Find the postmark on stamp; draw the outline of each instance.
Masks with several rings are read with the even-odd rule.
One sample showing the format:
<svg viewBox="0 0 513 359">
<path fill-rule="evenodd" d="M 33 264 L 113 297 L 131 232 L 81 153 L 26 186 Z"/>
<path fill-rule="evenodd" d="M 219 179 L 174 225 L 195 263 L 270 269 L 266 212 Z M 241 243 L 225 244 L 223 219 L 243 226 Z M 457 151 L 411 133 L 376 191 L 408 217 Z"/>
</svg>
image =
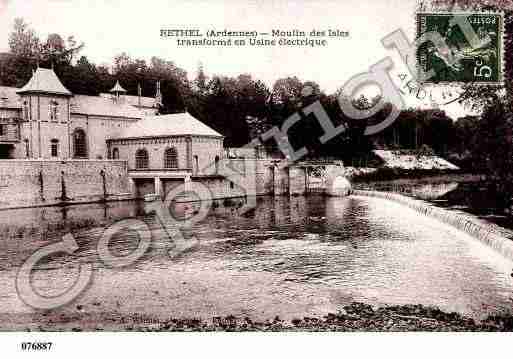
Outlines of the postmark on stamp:
<svg viewBox="0 0 513 359">
<path fill-rule="evenodd" d="M 430 83 L 434 84 L 443 83 L 473 83 L 493 85 L 503 84 L 503 14 L 482 12 L 468 13 L 431 13 L 417 13 L 417 39 L 428 38 L 432 41 L 420 41 L 417 50 L 417 63 L 418 71 L 428 75 L 421 78 L 423 83 Z"/>
</svg>

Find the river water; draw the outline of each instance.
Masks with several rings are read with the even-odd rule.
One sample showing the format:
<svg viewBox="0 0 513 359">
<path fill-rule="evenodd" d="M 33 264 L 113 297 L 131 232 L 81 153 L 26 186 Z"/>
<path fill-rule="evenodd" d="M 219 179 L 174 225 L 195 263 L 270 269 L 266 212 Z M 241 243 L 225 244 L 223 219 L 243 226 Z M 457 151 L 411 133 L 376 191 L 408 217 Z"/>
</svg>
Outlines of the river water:
<svg viewBox="0 0 513 359">
<path fill-rule="evenodd" d="M 35 287 L 43 294 L 56 295 L 74 283 L 80 262 L 93 263 L 95 270 L 93 280 L 85 292 L 73 302 L 58 310 L 71 313 L 79 308 L 91 313 L 119 313 L 123 315 L 144 315 L 156 318 L 180 317 L 209 319 L 219 315 L 248 316 L 258 320 L 271 319 L 277 316 L 287 319 L 306 316 L 321 316 L 339 309 L 352 301 L 361 301 L 375 305 L 402 304 L 420 304 L 437 306 L 443 310 L 460 312 L 478 319 L 495 312 L 507 312 L 512 307 L 513 279 L 510 274 L 513 264 L 480 242 L 457 230 L 392 202 L 380 199 L 359 197 L 329 198 L 312 196 L 308 197 L 259 197 L 256 209 L 243 213 L 235 206 L 213 208 L 208 217 L 184 233 L 187 238 L 194 234 L 199 243 L 173 259 L 167 254 L 172 244 L 154 214 L 143 214 L 144 202 L 125 202 L 56 208 L 5 211 L 1 212 L 0 234 L 0 299 L 2 312 L 11 314 L 35 312 L 18 298 L 15 288 L 16 273 L 23 261 L 38 248 L 59 240 L 65 233 L 72 233 L 80 248 L 72 255 L 54 255 L 39 263 L 33 277 Z M 152 230 L 152 244 L 146 254 L 136 262 L 123 268 L 107 268 L 96 253 L 97 242 L 105 230 L 117 220 L 130 217 L 145 221 Z M 138 245 L 138 238 L 133 231 L 121 231 L 110 240 L 110 251 L 117 255 L 129 255 Z"/>
</svg>

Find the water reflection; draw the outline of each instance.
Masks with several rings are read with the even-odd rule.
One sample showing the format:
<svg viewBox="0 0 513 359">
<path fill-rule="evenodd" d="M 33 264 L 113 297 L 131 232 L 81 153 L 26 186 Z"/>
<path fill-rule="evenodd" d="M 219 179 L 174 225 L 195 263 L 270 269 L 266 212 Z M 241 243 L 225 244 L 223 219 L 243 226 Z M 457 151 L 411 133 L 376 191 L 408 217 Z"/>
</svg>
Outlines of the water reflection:
<svg viewBox="0 0 513 359">
<path fill-rule="evenodd" d="M 323 315 L 355 300 L 381 305 L 416 303 L 439 306 L 446 310 L 454 310 L 478 317 L 497 311 L 509 310 L 513 284 L 510 276 L 511 264 L 487 247 L 460 232 L 391 202 L 374 198 L 272 197 L 258 199 L 258 207 L 251 211 L 243 212 L 237 207 L 214 206 L 206 219 L 184 233 L 186 237 L 193 235 L 199 239 L 199 245 L 171 260 L 167 252 L 173 245 L 161 224 L 153 215 L 143 213 L 144 203 L 130 202 L 111 204 L 39 209 L 5 212 L 1 219 L 0 286 L 4 310 L 8 312 L 32 311 L 16 298 L 13 278 L 21 262 L 40 246 L 58 239 L 70 229 L 80 246 L 76 258 L 57 254 L 41 264 L 35 280 L 42 291 L 53 293 L 75 277 L 78 261 L 86 261 L 94 264 L 96 272 L 93 284 L 79 301 L 93 311 L 140 313 L 165 317 L 202 317 L 208 319 L 215 315 L 246 315 L 266 319 L 279 315 L 285 318 L 308 315 Z M 103 267 L 96 253 L 96 244 L 106 228 L 117 220 L 129 217 L 135 217 L 146 222 L 152 230 L 152 246 L 143 258 L 133 266 L 115 270 Z M 113 237 L 110 243 L 111 253 L 126 256 L 137 247 L 138 238 L 135 232 L 126 229 Z M 101 301 L 101 309 L 91 305 Z"/>
</svg>

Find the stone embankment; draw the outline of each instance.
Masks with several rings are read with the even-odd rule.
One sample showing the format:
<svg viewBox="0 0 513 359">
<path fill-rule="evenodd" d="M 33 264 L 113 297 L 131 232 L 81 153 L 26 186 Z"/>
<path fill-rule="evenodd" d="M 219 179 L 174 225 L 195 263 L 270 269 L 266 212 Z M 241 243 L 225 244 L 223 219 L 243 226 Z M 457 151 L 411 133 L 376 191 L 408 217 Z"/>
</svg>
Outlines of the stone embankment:
<svg viewBox="0 0 513 359">
<path fill-rule="evenodd" d="M 353 190 L 352 195 L 380 198 L 394 201 L 410 208 L 423 215 L 439 220 L 456 228 L 487 244 L 508 259 L 513 260 L 513 232 L 488 222 L 481 220 L 470 214 L 457 210 L 450 210 L 438 207 L 425 201 L 390 192 L 386 192 L 362 190 Z"/>
</svg>

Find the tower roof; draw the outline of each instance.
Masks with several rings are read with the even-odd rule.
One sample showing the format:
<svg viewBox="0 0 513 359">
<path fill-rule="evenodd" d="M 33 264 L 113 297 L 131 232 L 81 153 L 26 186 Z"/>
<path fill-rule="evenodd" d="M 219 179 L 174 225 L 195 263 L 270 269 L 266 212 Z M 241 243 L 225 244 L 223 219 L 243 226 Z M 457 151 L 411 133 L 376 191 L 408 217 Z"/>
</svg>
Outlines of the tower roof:
<svg viewBox="0 0 513 359">
<path fill-rule="evenodd" d="M 37 68 L 31 78 L 26 85 L 16 92 L 19 94 L 28 93 L 41 93 L 54 94 L 68 96 L 74 95 L 67 89 L 66 89 L 52 69 Z"/>
<path fill-rule="evenodd" d="M 110 91 L 110 93 L 116 93 L 120 92 L 125 93 L 128 92 L 120 85 L 119 80 L 117 80 L 115 85 Z"/>
</svg>

